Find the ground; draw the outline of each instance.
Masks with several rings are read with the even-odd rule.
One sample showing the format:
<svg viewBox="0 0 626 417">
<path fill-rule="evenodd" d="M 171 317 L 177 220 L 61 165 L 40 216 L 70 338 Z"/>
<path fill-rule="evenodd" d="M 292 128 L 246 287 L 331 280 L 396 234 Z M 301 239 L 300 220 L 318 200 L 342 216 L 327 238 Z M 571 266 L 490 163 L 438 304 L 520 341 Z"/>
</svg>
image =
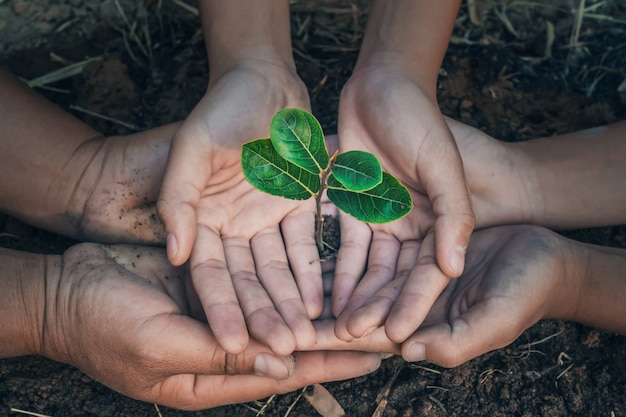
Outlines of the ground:
<svg viewBox="0 0 626 417">
<path fill-rule="evenodd" d="M 562 0 L 542 3 L 538 2 L 473 0 L 464 4 L 439 77 L 439 99 L 444 113 L 507 141 L 525 140 L 610 123 L 626 117 L 626 6 L 622 1 Z M 181 1 L 87 0 L 44 0 L 22 1 L 0 0 L 0 64 L 27 81 L 48 74 L 54 80 L 40 83 L 39 92 L 107 134 L 122 133 L 183 119 L 202 94 L 207 81 L 207 65 L 194 3 Z M 373 416 L 383 396 L 387 401 L 383 416 L 587 416 L 626 417 L 626 338 L 576 324 L 546 320 L 529 329 L 511 345 L 449 370 L 425 363 L 408 364 L 396 358 L 385 361 L 380 370 L 366 377 L 325 385 L 350 416 Z M 294 51 L 300 73 L 310 89 L 314 113 L 321 119 L 326 132 L 334 132 L 339 93 L 356 59 L 366 17 L 367 1 L 334 1 L 292 0 Z M 19 416 L 12 408 L 54 416 L 159 416 L 156 406 L 127 398 L 110 390 L 71 367 L 37 357 L 0 360 L 0 416 Z M 297 391 L 268 400 L 198 412 L 183 412 L 160 407 L 162 416 L 314 416 L 318 414 Z M 27 226 L 7 216 L 0 216 L 0 245 L 35 252 L 58 253 L 74 242 Z M 602 245 L 626 248 L 626 226 L 563 232 L 569 237 Z M 92 58 L 80 74 L 61 79 L 52 71 Z"/>
</svg>

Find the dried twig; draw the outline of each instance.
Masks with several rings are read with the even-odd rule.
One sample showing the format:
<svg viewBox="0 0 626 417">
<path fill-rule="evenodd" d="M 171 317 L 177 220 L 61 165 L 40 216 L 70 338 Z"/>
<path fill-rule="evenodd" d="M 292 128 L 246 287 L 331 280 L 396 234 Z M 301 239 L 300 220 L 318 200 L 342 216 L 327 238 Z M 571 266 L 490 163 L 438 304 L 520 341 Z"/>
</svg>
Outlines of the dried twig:
<svg viewBox="0 0 626 417">
<path fill-rule="evenodd" d="M 50 416 L 34 412 L 27 411 L 15 408 L 11 408 L 10 410 L 11 412 L 23 414 L 31 416 L 40 417 L 52 417 Z"/>
<path fill-rule="evenodd" d="M 382 417 L 386 409 L 388 402 L 388 398 L 390 394 L 391 390 L 397 379 L 402 369 L 404 369 L 404 362 L 396 362 L 394 372 L 389 380 L 383 389 L 379 394 L 376 401 L 378 405 L 372 417 Z"/>
<path fill-rule="evenodd" d="M 576 11 L 574 25 L 573 25 L 569 43 L 568 47 L 573 48 L 579 48 L 579 39 L 582 23 L 584 17 L 585 5 L 585 0 L 580 0 L 579 5 Z"/>
<path fill-rule="evenodd" d="M 102 59 L 99 57 L 92 58 L 72 64 L 30 80 L 25 80 L 25 82 L 30 88 L 43 87 L 48 85 L 77 75 L 81 73 L 86 65 L 96 60 Z"/>
<path fill-rule="evenodd" d="M 111 117 L 97 113 L 79 106 L 71 105 L 70 108 L 72 109 L 89 115 L 95 117 L 123 126 L 131 130 L 137 131 L 144 130 L 144 129 L 135 125 L 115 119 Z"/>
</svg>

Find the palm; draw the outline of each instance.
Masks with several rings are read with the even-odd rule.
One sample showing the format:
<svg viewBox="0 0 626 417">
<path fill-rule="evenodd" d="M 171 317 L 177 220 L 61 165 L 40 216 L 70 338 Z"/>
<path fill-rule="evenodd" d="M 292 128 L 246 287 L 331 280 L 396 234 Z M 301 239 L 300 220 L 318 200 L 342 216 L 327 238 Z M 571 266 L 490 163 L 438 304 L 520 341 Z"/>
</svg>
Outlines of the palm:
<svg viewBox="0 0 626 417">
<path fill-rule="evenodd" d="M 189 258 L 194 285 L 214 334 L 227 351 L 234 353 L 241 351 L 248 342 L 248 332 L 280 353 L 287 354 L 297 346 L 313 343 L 314 335 L 309 318 L 311 308 L 304 305 L 290 269 L 280 228 L 281 221 L 290 215 L 298 215 L 298 209 L 307 210 L 307 204 L 285 200 L 260 193 L 245 181 L 240 166 L 241 146 L 244 142 L 269 136 L 269 123 L 276 111 L 286 107 L 309 108 L 306 88 L 295 74 L 272 64 L 256 61 L 242 64 L 209 84 L 209 90 L 178 132 L 174 141 L 158 206 L 160 215 L 170 236 L 175 236 L 177 243 L 168 242 L 168 255 L 174 264 L 180 264 Z M 295 262 L 303 267 L 295 269 L 297 279 L 303 280 L 302 276 L 318 276 L 316 290 L 304 290 L 304 298 L 321 299 L 321 272 L 306 244 L 304 251 Z M 311 291 L 317 291 L 319 295 L 308 296 Z M 301 216 L 303 222 L 307 222 L 307 216 Z M 273 275 L 273 281 L 264 281 Z"/>
<path fill-rule="evenodd" d="M 533 226 L 501 226 L 475 232 L 468 248 L 466 268 L 462 276 L 451 283 L 437 300 L 421 328 L 404 344 L 421 343 L 426 345 L 427 359 L 445 366 L 454 366 L 487 352 L 510 344 L 525 330 L 541 319 L 550 303 L 550 296 L 556 293 L 563 272 L 562 254 L 557 236 L 548 230 Z M 408 355 L 407 360 L 415 360 Z"/>
</svg>

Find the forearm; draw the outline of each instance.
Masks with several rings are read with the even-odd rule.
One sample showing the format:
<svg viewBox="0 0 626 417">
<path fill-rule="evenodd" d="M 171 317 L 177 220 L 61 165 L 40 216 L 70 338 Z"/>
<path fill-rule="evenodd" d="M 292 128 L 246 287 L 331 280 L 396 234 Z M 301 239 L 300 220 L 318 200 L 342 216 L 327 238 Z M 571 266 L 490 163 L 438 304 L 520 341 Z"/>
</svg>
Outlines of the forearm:
<svg viewBox="0 0 626 417">
<path fill-rule="evenodd" d="M 0 315 L 2 322 L 0 326 L 0 358 L 13 357 L 41 353 L 41 332 L 44 318 L 45 296 L 45 279 L 47 271 L 55 268 L 52 264 L 57 257 L 32 254 L 0 248 L 0 263 L 2 267 L 0 274 Z"/>
<path fill-rule="evenodd" d="M 0 211 L 11 214 L 34 225 L 54 230 L 69 220 L 67 214 L 80 215 L 83 202 L 75 200 L 76 188 L 87 167 L 98 152 L 101 141 L 97 132 L 44 99 L 6 72 L 0 70 L 0 123 L 3 127 L 0 131 L 0 177 L 2 181 L 0 188 Z M 89 187 L 87 178 L 82 178 L 83 182 Z"/>
<path fill-rule="evenodd" d="M 525 161 L 520 163 L 521 168 L 518 172 L 522 183 L 526 183 L 528 187 L 525 191 L 528 201 L 523 221 L 553 228 L 562 229 L 606 226 L 626 223 L 626 188 L 623 183 L 626 178 L 626 121 L 615 124 L 579 132 L 513 144 L 513 150 L 518 160 Z"/>
<path fill-rule="evenodd" d="M 400 66 L 415 78 L 425 83 L 430 89 L 429 93 L 435 94 L 437 76 L 448 45 L 454 24 L 460 5 L 460 0 L 446 0 L 433 2 L 428 0 L 374 0 L 370 9 L 366 31 L 356 68 L 366 65 L 387 64 L 392 63 Z"/>
<path fill-rule="evenodd" d="M 565 301 L 554 305 L 563 305 L 567 307 L 557 312 L 552 312 L 548 318 L 559 318 L 573 321 L 605 330 L 626 335 L 626 304 L 623 299 L 626 292 L 626 250 L 617 248 L 605 247 L 573 241 L 568 241 L 571 249 L 571 258 L 566 258 L 566 273 L 563 282 L 563 294 L 570 294 Z M 555 300 L 559 299 L 560 295 L 556 295 Z"/>
<path fill-rule="evenodd" d="M 253 59 L 283 63 L 295 68 L 291 46 L 289 4 L 288 0 L 201 0 L 199 4 L 203 31 L 208 54 L 211 79 L 216 78 L 240 61 L 246 59 Z"/>
</svg>

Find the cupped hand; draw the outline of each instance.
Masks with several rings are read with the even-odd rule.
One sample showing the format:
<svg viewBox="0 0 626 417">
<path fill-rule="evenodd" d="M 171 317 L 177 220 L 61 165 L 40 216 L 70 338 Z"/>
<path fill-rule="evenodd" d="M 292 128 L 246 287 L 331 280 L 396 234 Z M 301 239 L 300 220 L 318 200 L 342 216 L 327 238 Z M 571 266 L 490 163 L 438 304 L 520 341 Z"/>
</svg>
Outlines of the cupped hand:
<svg viewBox="0 0 626 417">
<path fill-rule="evenodd" d="M 81 244 L 67 250 L 60 265 L 50 265 L 48 271 L 61 271 L 57 274 L 48 274 L 46 289 L 46 310 L 41 353 L 50 358 L 76 366 L 95 379 L 115 390 L 134 398 L 182 409 L 199 409 L 262 398 L 275 393 L 287 392 L 313 383 L 350 378 L 371 372 L 379 366 L 380 356 L 376 354 L 329 352 L 298 353 L 296 358 L 276 356 L 265 346 L 252 341 L 241 354 L 232 355 L 222 350 L 206 324 L 187 315 L 197 299 L 185 284 L 187 269 L 170 265 L 163 250 L 148 247 Z"/>
<path fill-rule="evenodd" d="M 157 207 L 167 233 L 167 251 L 170 261 L 178 266 L 189 258 L 193 282 L 215 337 L 229 353 L 241 352 L 249 341 L 248 333 L 280 354 L 287 354 L 297 347 L 313 344 L 314 334 L 310 319 L 321 311 L 322 298 L 320 270 L 312 234 L 301 237 L 284 229 L 285 235 L 296 236 L 295 241 L 283 242 L 279 223 L 289 215 L 295 216 L 312 209 L 311 204 L 274 197 L 257 191 L 244 180 L 240 163 L 242 143 L 269 136 L 269 123 L 277 110 L 287 107 L 310 108 L 305 86 L 292 69 L 272 62 L 251 60 L 240 62 L 228 71 L 212 77 L 205 95 L 178 131 L 173 142 Z M 308 227 L 314 216 L 307 213 L 284 227 Z M 295 257 L 287 259 L 286 243 Z"/>
<path fill-rule="evenodd" d="M 534 226 L 499 226 L 474 232 L 467 250 L 465 270 L 460 278 L 451 282 L 436 302 L 421 327 L 402 345 L 402 356 L 409 361 L 427 360 L 447 367 L 456 366 L 483 354 L 510 344 L 524 331 L 549 314 L 568 291 L 567 286 L 575 287 L 572 282 L 565 283 L 566 275 L 567 253 L 571 251 L 566 240 L 549 230 Z"/>
<path fill-rule="evenodd" d="M 342 216 L 341 223 L 342 241 L 337 267 L 334 300 L 334 312 L 338 317 L 336 330 L 339 337 L 346 340 L 363 335 L 384 324 L 388 336 L 396 342 L 402 342 L 416 330 L 451 277 L 458 277 L 463 271 L 465 249 L 474 225 L 474 218 L 458 150 L 432 93 L 398 68 L 391 65 L 379 65 L 360 68 L 355 72 L 342 91 L 339 114 L 339 138 L 341 150 L 360 149 L 373 153 L 380 159 L 383 169 L 394 175 L 409 189 L 416 206 L 405 218 L 383 225 L 366 225 Z"/>
</svg>

